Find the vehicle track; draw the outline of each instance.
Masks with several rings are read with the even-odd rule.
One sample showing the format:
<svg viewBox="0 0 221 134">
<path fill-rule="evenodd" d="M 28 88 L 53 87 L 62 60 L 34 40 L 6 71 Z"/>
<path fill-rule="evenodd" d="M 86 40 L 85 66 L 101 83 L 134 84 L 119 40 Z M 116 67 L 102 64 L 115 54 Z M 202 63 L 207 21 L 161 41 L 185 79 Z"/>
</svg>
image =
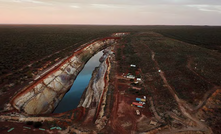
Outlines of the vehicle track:
<svg viewBox="0 0 221 134">
<path fill-rule="evenodd" d="M 148 48 L 151 53 L 151 57 L 158 71 L 159 69 L 160 71 L 159 73 L 165 85 L 167 85 L 167 87 L 170 92 L 176 101 L 183 115 L 195 122 L 196 122 L 197 126 L 197 127 L 193 129 L 192 127 L 192 130 L 199 131 L 199 130 L 201 131 L 205 131 L 211 134 L 212 132 L 210 128 L 201 122 L 195 117 L 189 113 L 188 112 L 189 109 L 187 109 L 188 105 L 187 107 L 185 101 L 180 99 L 177 95 L 173 88 L 172 88 L 168 82 L 164 73 L 160 68 L 158 63 L 156 59 L 155 58 L 155 53 L 152 49 L 151 50 L 147 44 L 146 46 L 144 42 L 139 42 L 141 43 Z"/>
</svg>

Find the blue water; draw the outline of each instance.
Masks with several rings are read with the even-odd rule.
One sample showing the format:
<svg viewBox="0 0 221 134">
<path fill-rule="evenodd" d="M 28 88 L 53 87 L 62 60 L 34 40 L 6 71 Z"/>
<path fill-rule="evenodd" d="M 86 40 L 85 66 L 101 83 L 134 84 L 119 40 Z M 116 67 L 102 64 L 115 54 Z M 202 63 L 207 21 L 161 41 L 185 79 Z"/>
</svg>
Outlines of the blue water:
<svg viewBox="0 0 221 134">
<path fill-rule="evenodd" d="M 86 87 L 87 87 L 92 76 L 92 72 L 94 71 L 95 67 L 98 67 L 100 63 L 99 60 L 103 53 L 104 52 L 100 51 L 91 58 L 86 64 L 83 69 L 79 74 L 75 80 L 74 83 L 71 88 L 65 95 L 58 105 L 54 111 L 54 113 L 60 113 L 64 112 L 77 108 L 78 105 L 80 101 L 80 99 Z"/>
</svg>

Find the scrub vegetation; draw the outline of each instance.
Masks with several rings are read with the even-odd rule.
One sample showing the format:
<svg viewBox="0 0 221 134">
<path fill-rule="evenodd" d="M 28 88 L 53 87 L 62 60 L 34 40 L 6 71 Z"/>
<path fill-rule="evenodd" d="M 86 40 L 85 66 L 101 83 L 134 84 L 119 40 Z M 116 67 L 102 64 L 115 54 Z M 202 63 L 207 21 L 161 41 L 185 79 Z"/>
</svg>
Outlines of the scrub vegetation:
<svg viewBox="0 0 221 134">
<path fill-rule="evenodd" d="M 65 57 L 69 56 L 81 45 L 94 39 L 109 36 L 112 32 L 107 30 L 109 28 L 99 28 L 96 26 L 49 26 L 15 26 L 1 25 L 0 28 L 0 83 L 1 91 L 5 92 L 9 89 L 17 85 L 28 84 L 24 82 L 32 80 L 33 77 L 40 73 L 44 70 Z"/>
<path fill-rule="evenodd" d="M 71 55 L 81 45 L 94 39 L 108 37 L 113 33 L 118 32 L 130 32 L 130 34 L 123 37 L 115 46 L 113 51 L 114 55 L 111 61 L 110 76 L 106 101 L 105 114 L 110 122 L 103 131 L 113 131 L 125 133 L 132 131 L 148 132 L 154 130 L 161 131 L 159 128 L 168 127 L 175 133 L 181 131 L 206 132 L 210 133 L 209 126 L 213 132 L 219 132 L 220 120 L 216 115 L 220 115 L 220 110 L 221 82 L 220 78 L 221 56 L 221 27 L 197 26 L 80 26 L 74 26 L 68 25 L 58 26 L 54 25 L 30 26 L 18 26 L 0 25 L 0 67 L 0 108 L 2 109 L 4 103 L 22 86 L 27 85 L 41 72 L 66 57 Z M 76 124 L 84 115 L 86 109 L 81 107 L 75 111 L 70 111 L 61 115 L 66 116 L 72 120 L 76 118 Z M 131 104 L 137 97 L 146 99 L 143 109 L 135 107 Z M 82 59 L 85 62 L 89 57 L 85 54 Z M 49 122 L 42 125 L 53 126 L 53 122 Z M 150 125 L 152 120 L 157 122 L 157 125 Z M 139 109 L 141 117 L 134 112 Z M 92 121 L 94 119 L 88 119 L 85 123 Z M 30 125 L 38 127 L 36 123 Z M 165 133 L 163 128 L 161 133 Z"/>
<path fill-rule="evenodd" d="M 12 88 L 22 84 L 25 85 L 32 80 L 38 74 L 47 68 L 59 61 L 63 58 L 69 56 L 81 45 L 94 39 L 109 36 L 115 32 L 129 32 L 133 33 L 149 31 L 157 32 L 167 37 L 190 43 L 197 45 L 214 50 L 218 50 L 220 53 L 221 43 L 221 27 L 197 26 L 94 26 L 74 25 L 76 26 L 68 25 L 0 25 L 0 88 L 0 92 L 5 92 Z M 131 44 L 131 34 L 130 36 L 125 37 L 124 46 L 125 47 L 122 53 L 118 53 L 117 60 L 124 60 L 123 65 L 126 61 L 127 64 L 135 63 L 133 64 L 140 64 L 136 53 L 133 53 L 134 48 Z M 206 70 L 202 68 L 201 70 L 196 70 L 197 72 L 201 71 L 205 72 L 201 75 L 207 75 L 212 79 L 216 79 L 215 83 L 219 83 L 215 77 L 209 75 L 213 70 Z M 202 66 L 200 61 L 204 61 L 208 60 L 202 57 L 195 58 L 192 60 L 196 61 L 198 66 Z M 216 61 L 213 60 L 214 68 L 218 68 Z M 185 63 L 185 58 L 179 57 L 184 60 L 179 62 Z M 154 47 L 163 47 L 158 45 Z M 146 60 L 146 63 L 141 64 L 148 64 Z M 178 53 L 174 53 L 175 56 Z M 144 72 L 149 70 L 143 70 Z M 195 54 L 200 54 L 200 52 Z M 151 55 L 147 53 L 147 55 Z"/>
<path fill-rule="evenodd" d="M 220 40 L 221 34 L 221 27 L 217 27 L 205 26 L 204 27 L 198 26 L 194 26 L 190 27 L 186 26 L 181 26 L 177 27 L 170 27 L 156 30 L 156 32 L 160 33 L 167 37 L 173 38 L 185 42 L 203 47 L 210 49 L 217 50 L 220 52 L 221 52 L 221 38 Z"/>
<path fill-rule="evenodd" d="M 164 120 L 169 116 L 171 116 L 168 111 L 172 111 L 184 120 L 186 120 L 184 114 L 185 116 L 186 111 L 181 111 L 180 106 L 183 105 L 189 110 L 193 113 L 197 112 L 203 105 L 212 94 L 216 91 L 220 90 L 220 85 L 221 85 L 219 68 L 221 67 L 221 52 L 212 50 L 202 47 L 165 37 L 155 32 L 144 32 L 142 33 L 134 34 L 134 35 L 131 41 L 141 61 L 140 67 L 142 71 L 145 78 L 145 85 L 149 95 L 152 99 L 157 112 Z M 210 118 L 214 116 L 218 113 L 219 109 L 218 102 L 217 105 L 214 101 L 213 107 L 210 114 Z M 206 121 L 213 130 L 217 130 L 216 129 L 213 124 Z M 213 119 L 214 124 L 220 124 L 219 119 Z M 206 112 L 210 110 L 204 108 Z M 202 116 L 198 118 L 205 118 Z M 206 118 L 208 119 L 208 115 Z M 220 100 L 221 98 L 217 99 Z"/>
</svg>

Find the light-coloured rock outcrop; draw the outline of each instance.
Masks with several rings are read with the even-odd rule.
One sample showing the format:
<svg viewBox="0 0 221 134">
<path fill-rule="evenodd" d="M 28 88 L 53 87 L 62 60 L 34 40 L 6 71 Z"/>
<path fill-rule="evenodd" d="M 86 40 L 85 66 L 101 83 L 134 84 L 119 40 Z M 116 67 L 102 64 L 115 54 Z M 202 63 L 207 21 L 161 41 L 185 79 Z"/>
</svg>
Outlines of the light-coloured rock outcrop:
<svg viewBox="0 0 221 134">
<path fill-rule="evenodd" d="M 111 53 L 112 55 L 111 46 L 103 51 L 105 53 L 104 54 L 100 59 L 101 64 L 100 65 L 99 67 L 95 69 L 92 75 L 92 77 L 89 84 L 87 88 L 82 96 L 81 100 L 78 106 L 78 107 L 82 107 L 90 109 L 89 110 L 87 114 L 86 119 L 83 121 L 86 123 L 92 119 L 95 119 L 95 124 L 97 129 L 100 130 L 104 128 L 108 120 L 106 116 L 104 116 L 104 111 L 106 103 L 106 97 L 108 89 L 109 74 L 110 68 L 111 67 L 110 64 L 109 57 Z"/>
<path fill-rule="evenodd" d="M 104 54 L 100 59 L 101 63 L 98 68 L 95 69 L 92 75 L 92 77 L 87 88 L 82 96 L 81 100 L 78 106 L 78 107 L 82 106 L 83 107 L 88 108 L 92 105 L 90 104 L 93 103 L 93 107 L 97 107 L 100 101 L 100 98 L 104 89 L 105 85 L 105 76 L 108 66 L 106 63 L 106 59 L 110 53 L 111 53 L 110 48 L 106 48 L 108 49 L 104 50 Z"/>
<path fill-rule="evenodd" d="M 70 88 L 74 81 L 77 75 L 82 69 L 86 62 L 99 50 L 106 45 L 113 44 L 118 38 L 111 37 L 96 41 L 79 49 L 70 57 L 66 59 L 66 60 L 53 70 L 48 73 L 40 79 L 18 93 L 16 95 L 11 101 L 12 106 L 18 110 L 23 111 L 28 114 L 46 114 L 51 113 L 65 94 Z M 97 79 L 97 84 L 94 85 L 96 88 L 103 87 L 104 84 Z M 94 98 L 95 100 L 99 99 L 100 91 L 100 90 L 96 91 L 95 92 Z M 98 70 L 102 72 L 105 71 L 106 67 L 105 65 L 101 65 L 102 67 Z M 90 104 L 85 104 L 83 105 L 87 107 Z M 99 77 L 103 77 L 102 75 L 100 76 L 96 76 Z"/>
</svg>

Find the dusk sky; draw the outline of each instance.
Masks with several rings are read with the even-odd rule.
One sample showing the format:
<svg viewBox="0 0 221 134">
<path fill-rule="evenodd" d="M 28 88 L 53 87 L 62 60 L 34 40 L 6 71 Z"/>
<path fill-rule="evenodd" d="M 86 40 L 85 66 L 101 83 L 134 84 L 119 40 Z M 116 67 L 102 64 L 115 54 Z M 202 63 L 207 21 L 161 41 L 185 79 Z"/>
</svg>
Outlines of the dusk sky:
<svg viewBox="0 0 221 134">
<path fill-rule="evenodd" d="M 221 0 L 0 0 L 0 24 L 88 24 L 121 25 L 221 25 Z"/>
</svg>

